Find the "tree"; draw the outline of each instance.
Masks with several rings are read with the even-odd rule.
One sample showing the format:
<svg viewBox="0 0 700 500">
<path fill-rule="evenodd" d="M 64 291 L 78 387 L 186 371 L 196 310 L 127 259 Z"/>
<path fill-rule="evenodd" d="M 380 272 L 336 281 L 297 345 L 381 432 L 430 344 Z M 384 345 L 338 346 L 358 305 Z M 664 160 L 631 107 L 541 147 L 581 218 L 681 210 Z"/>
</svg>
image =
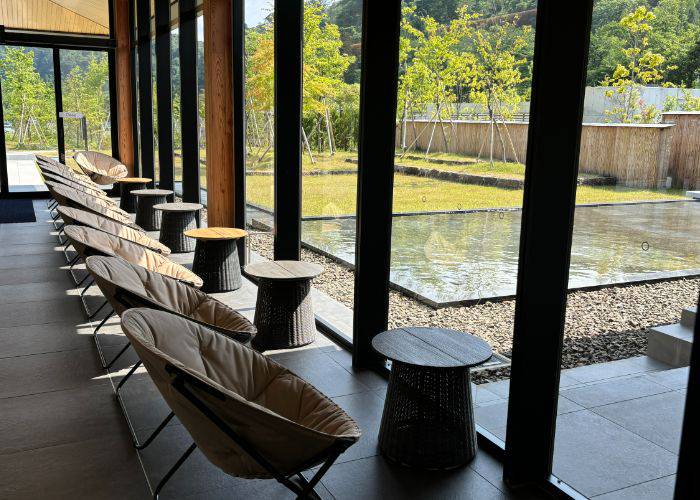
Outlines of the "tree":
<svg viewBox="0 0 700 500">
<path fill-rule="evenodd" d="M 40 77 L 34 66 L 34 51 L 7 47 L 3 58 L 0 62 L 0 70 L 3 80 L 3 101 L 5 120 L 11 122 L 13 131 L 11 140 L 16 141 L 19 149 L 31 147 L 33 143 L 42 147 L 48 146 L 48 141 L 55 136 L 55 111 L 52 87 Z"/>
<path fill-rule="evenodd" d="M 494 134 L 498 133 L 505 159 L 506 147 L 501 128 L 502 126 L 515 156 L 515 151 L 505 121 L 513 116 L 523 98 L 520 88 L 526 80 L 525 75 L 528 69 L 527 58 L 519 56 L 522 49 L 528 45 L 528 37 L 531 31 L 529 26 L 518 27 L 516 21 L 487 26 L 477 23 L 463 28 L 464 37 L 469 42 L 468 51 L 473 55 L 471 67 L 465 82 L 470 90 L 471 101 L 486 107 L 490 124 L 490 144 L 489 159 L 492 168 L 493 164 Z M 501 120 L 501 127 L 497 124 L 499 116 Z"/>
<path fill-rule="evenodd" d="M 621 18 L 618 25 L 624 31 L 627 43 L 622 52 L 625 58 L 625 64 L 618 64 L 613 73 L 602 81 L 602 85 L 613 87 L 605 93 L 611 103 L 611 107 L 605 110 L 605 114 L 617 121 L 625 123 L 647 123 L 655 121 L 658 116 L 658 109 L 653 105 L 648 105 L 641 100 L 641 88 L 646 85 L 662 83 L 667 69 L 664 56 L 649 49 L 649 35 L 653 29 L 651 23 L 655 18 L 655 14 L 642 6 Z"/>
<path fill-rule="evenodd" d="M 110 109 L 109 105 L 108 70 L 107 58 L 101 53 L 92 52 L 86 67 L 77 65 L 70 69 L 63 82 L 63 107 L 68 111 L 76 111 L 84 114 L 87 120 L 88 126 L 89 147 L 99 150 L 105 149 L 110 138 L 109 130 L 110 122 L 109 117 Z M 77 129 L 74 144 L 81 144 L 80 133 Z"/>
</svg>

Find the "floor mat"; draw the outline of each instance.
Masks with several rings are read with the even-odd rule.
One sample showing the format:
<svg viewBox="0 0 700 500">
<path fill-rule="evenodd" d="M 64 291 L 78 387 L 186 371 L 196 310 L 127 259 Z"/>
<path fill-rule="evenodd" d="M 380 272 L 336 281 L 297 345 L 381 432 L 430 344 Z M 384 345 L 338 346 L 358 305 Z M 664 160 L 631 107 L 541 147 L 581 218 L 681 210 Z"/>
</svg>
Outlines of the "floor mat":
<svg viewBox="0 0 700 500">
<path fill-rule="evenodd" d="M 12 199 L 8 200 L 0 200 L 0 223 L 15 223 L 36 222 L 35 214 L 32 200 L 26 199 Z"/>
</svg>

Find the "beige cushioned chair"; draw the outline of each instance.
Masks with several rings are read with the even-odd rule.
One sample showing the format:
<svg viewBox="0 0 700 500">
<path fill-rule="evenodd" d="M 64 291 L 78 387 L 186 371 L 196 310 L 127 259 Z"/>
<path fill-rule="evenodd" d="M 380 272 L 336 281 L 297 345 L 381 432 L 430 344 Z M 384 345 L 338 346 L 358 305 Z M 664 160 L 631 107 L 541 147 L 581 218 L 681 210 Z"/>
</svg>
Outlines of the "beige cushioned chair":
<svg viewBox="0 0 700 500">
<path fill-rule="evenodd" d="M 46 171 L 41 170 L 41 173 L 44 178 L 45 183 L 50 181 L 54 184 L 60 184 L 85 193 L 86 194 L 100 198 L 111 204 L 115 203 L 110 199 L 106 192 L 101 189 L 96 185 L 91 186 L 86 184 L 81 183 L 76 180 L 63 177 L 59 175 Z"/>
<path fill-rule="evenodd" d="M 50 193 L 59 205 L 64 206 L 68 206 L 83 209 L 114 220 L 123 224 L 134 228 L 138 230 L 143 231 L 139 226 L 134 223 L 130 217 L 117 207 L 87 194 L 64 185 L 60 185 L 53 183 L 46 185 Z"/>
<path fill-rule="evenodd" d="M 360 438 L 360 430 L 353 420 L 339 407 L 310 384 L 269 358 L 204 326 L 162 311 L 136 308 L 122 314 L 122 328 L 166 402 L 195 441 L 176 466 L 180 465 L 196 445 L 214 465 L 230 475 L 247 478 L 275 478 L 303 499 L 313 495 L 313 488 L 336 458 Z M 309 482 L 301 476 L 301 472 L 321 464 L 320 469 Z M 156 490 L 156 497 L 163 484 L 163 480 Z"/>
<path fill-rule="evenodd" d="M 77 252 L 84 260 L 93 255 L 115 256 L 120 257 L 134 264 L 155 272 L 169 276 L 182 282 L 200 288 L 203 283 L 201 278 L 190 270 L 160 254 L 152 251 L 138 244 L 93 228 L 83 226 L 67 225 L 63 230 Z"/>
<path fill-rule="evenodd" d="M 72 225 L 87 226 L 127 240 L 143 246 L 152 251 L 165 255 L 169 255 L 171 251 L 168 247 L 143 232 L 106 217 L 84 210 L 64 206 L 60 206 L 56 209 L 66 225 Z"/>
<path fill-rule="evenodd" d="M 81 170 L 72 168 L 65 164 L 46 156 L 40 155 L 35 155 L 36 160 L 40 167 L 41 168 L 48 168 L 65 177 L 69 177 L 73 176 L 78 177 L 92 184 L 95 184 Z"/>
<path fill-rule="evenodd" d="M 92 256 L 86 259 L 86 266 L 103 294 L 108 300 L 117 314 L 121 316 L 127 309 L 135 307 L 146 307 L 163 310 L 183 316 L 212 328 L 241 342 L 248 342 L 257 330 L 249 320 L 228 306 L 211 296 L 193 287 L 184 284 L 167 276 L 130 263 L 118 257 Z"/>
<path fill-rule="evenodd" d="M 108 155 L 94 151 L 80 151 L 74 155 L 74 159 L 86 175 L 90 177 L 95 182 L 102 185 L 113 184 L 117 179 L 129 176 L 128 168 L 118 160 Z"/>
</svg>

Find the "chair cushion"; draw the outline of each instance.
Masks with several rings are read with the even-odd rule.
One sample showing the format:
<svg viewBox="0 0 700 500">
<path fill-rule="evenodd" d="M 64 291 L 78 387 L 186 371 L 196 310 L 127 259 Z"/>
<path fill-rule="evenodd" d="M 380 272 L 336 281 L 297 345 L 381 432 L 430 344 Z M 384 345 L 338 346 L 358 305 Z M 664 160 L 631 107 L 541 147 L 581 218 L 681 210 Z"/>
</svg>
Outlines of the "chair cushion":
<svg viewBox="0 0 700 500">
<path fill-rule="evenodd" d="M 46 184 L 51 194 L 60 205 L 77 207 L 109 218 L 126 225 L 133 227 L 138 230 L 142 229 L 134 223 L 130 217 L 117 207 L 108 205 L 93 197 L 64 185 L 51 184 Z"/>
<path fill-rule="evenodd" d="M 128 168 L 118 160 L 108 155 L 94 151 L 80 151 L 74 155 L 74 158 L 85 174 L 89 176 L 93 181 L 99 184 L 113 184 L 117 179 L 129 176 Z"/>
<path fill-rule="evenodd" d="M 63 206 L 59 206 L 57 210 L 66 224 L 73 225 L 82 225 L 91 227 L 138 244 L 158 253 L 165 255 L 169 255 L 171 251 L 168 247 L 148 235 L 144 232 L 116 221 L 94 213 L 74 208 Z"/>
<path fill-rule="evenodd" d="M 153 272 L 116 257 L 92 256 L 86 259 L 87 269 L 95 279 L 102 292 L 110 302 L 117 313 L 121 315 L 127 308 L 117 297 L 118 292 L 125 291 L 137 296 L 141 305 L 151 304 L 155 307 L 177 313 L 226 331 L 232 335 L 236 333 L 244 333 L 248 339 L 257 331 L 250 321 L 230 307 L 201 291 L 181 283 L 167 276 Z"/>
<path fill-rule="evenodd" d="M 122 314 L 122 327 L 164 398 L 210 461 L 229 474 L 245 477 L 270 477 L 269 473 L 252 459 L 171 385 L 172 377 L 166 369 L 167 365 L 176 366 L 225 396 L 221 399 L 202 388 L 190 385 L 186 386 L 217 415 L 283 473 L 290 473 L 310 468 L 324 460 L 319 455 L 341 441 L 345 447 L 359 439 L 360 431 L 354 421 L 339 407 L 310 384 L 265 356 L 197 323 L 160 311 L 136 308 Z"/>
<path fill-rule="evenodd" d="M 137 244 L 124 239 L 93 228 L 83 226 L 67 225 L 64 229 L 65 234 L 70 240 L 77 252 L 85 258 L 91 255 L 103 255 L 120 257 L 131 263 L 201 288 L 203 282 L 201 278 L 185 267 L 170 260 L 166 257 Z"/>
</svg>

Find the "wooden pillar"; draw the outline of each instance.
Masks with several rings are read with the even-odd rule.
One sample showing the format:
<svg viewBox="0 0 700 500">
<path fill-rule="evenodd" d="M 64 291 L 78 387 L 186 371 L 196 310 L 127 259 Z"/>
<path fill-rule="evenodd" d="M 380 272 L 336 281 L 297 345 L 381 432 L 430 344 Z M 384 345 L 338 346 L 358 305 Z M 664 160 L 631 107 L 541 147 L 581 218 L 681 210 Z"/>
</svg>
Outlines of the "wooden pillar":
<svg viewBox="0 0 700 500">
<path fill-rule="evenodd" d="M 245 168 L 234 164 L 233 147 L 232 56 L 232 4 L 230 0 L 204 0 L 204 45 L 206 125 L 206 146 L 208 226 L 234 227 L 235 219 L 234 168 Z"/>
<path fill-rule="evenodd" d="M 115 53 L 116 63 L 115 75 L 116 79 L 117 113 L 118 135 L 119 139 L 118 150 L 119 159 L 128 167 L 131 176 L 134 172 L 134 166 L 133 105 L 131 63 L 131 43 L 129 9 L 129 0 L 114 0 L 114 29 L 117 45 Z"/>
</svg>

